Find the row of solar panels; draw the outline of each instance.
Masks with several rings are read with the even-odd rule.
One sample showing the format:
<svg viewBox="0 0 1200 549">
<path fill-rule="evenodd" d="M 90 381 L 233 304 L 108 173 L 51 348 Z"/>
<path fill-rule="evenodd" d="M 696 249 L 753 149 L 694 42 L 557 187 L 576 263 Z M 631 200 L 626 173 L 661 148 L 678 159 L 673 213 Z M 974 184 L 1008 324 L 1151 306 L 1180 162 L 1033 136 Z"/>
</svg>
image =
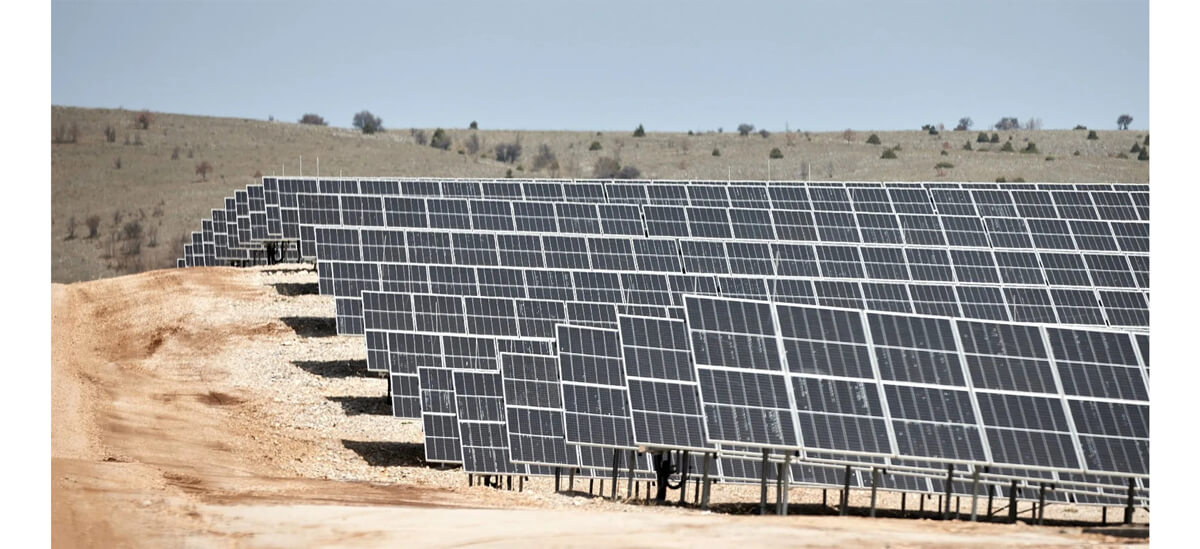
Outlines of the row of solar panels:
<svg viewBox="0 0 1200 549">
<path fill-rule="evenodd" d="M 384 230 L 322 227 L 316 231 L 319 253 L 318 271 L 322 292 L 339 298 L 339 331 L 346 334 L 361 334 L 358 293 L 367 290 L 445 293 L 451 295 L 643 305 L 679 305 L 682 293 L 732 296 L 886 310 L 1005 320 L 1122 326 L 1148 326 L 1148 267 L 1143 256 L 1042 253 L 969 252 L 891 248 L 837 248 L 843 255 L 824 254 L 827 247 L 802 245 L 701 242 L 678 241 L 673 239 L 587 238 L 470 233 Z"/>
<path fill-rule="evenodd" d="M 225 201 L 228 223 L 234 224 L 241 238 L 228 249 L 259 248 L 247 242 L 281 239 L 311 241 L 298 220 L 297 194 L 374 194 L 384 196 L 500 199 L 562 202 L 609 202 L 614 204 L 688 204 L 712 209 L 715 207 L 862 213 L 941 214 L 942 216 L 1015 217 L 1089 220 L 1148 220 L 1148 190 L 1145 185 L 1073 185 L 1073 184 L 638 182 L 638 181 L 382 180 L 382 179 L 263 179 L 263 185 L 252 185 Z M 1102 249 L 1109 247 L 1104 232 L 1136 240 L 1146 229 L 1135 225 L 1110 228 L 1106 231 L 1083 223 L 1072 229 L 1087 241 L 1084 245 Z M 928 220 L 902 218 L 918 240 L 935 244 L 939 241 L 953 242 L 955 232 L 979 232 L 969 225 L 960 230 L 953 225 L 970 222 L 951 221 L 950 240 L 938 239 L 926 233 L 923 241 L 919 232 L 935 230 Z M 1055 235 L 1060 239 L 1073 233 L 1057 224 L 1034 223 L 1048 227 L 1019 232 L 1013 239 L 1022 246 L 1020 233 Z M 894 223 L 870 218 L 865 223 L 885 223 L 881 230 L 869 230 L 859 238 L 895 239 L 895 233 L 888 230 Z M 234 252 L 218 258 L 215 249 L 205 263 L 247 260 L 246 254 Z M 828 229 L 832 238 L 849 238 L 852 231 Z M 829 227 L 846 226 L 836 215 L 829 220 Z M 731 230 L 750 230 L 733 220 Z M 307 245 L 304 257 L 312 259 L 316 254 Z M 805 233 L 803 220 L 791 224 Z M 678 218 L 679 214 L 668 210 L 663 216 Z M 1121 240 L 1121 250 L 1132 244 Z M 200 256 L 204 249 L 194 250 L 193 255 Z"/>
<path fill-rule="evenodd" d="M 785 333 L 787 353 L 768 358 L 774 345 L 745 345 L 709 326 L 690 330 L 682 319 L 618 315 L 619 329 L 558 323 L 554 340 L 488 336 L 460 311 L 418 316 L 407 329 L 368 331 L 385 339 L 383 362 L 390 365 L 396 415 L 423 418 L 427 460 L 462 464 L 470 472 L 524 473 L 527 464 L 606 469 L 607 462 L 577 461 L 576 446 L 627 449 L 645 447 L 713 451 L 719 443 L 728 455 L 744 454 L 729 448 L 767 447 L 775 451 L 802 450 L 811 462 L 792 474 L 794 482 L 839 485 L 839 469 L 822 463 L 864 463 L 855 456 L 874 455 L 876 464 L 908 473 L 888 482 L 918 484 L 938 477 L 939 466 L 926 461 L 992 464 L 1001 468 L 984 478 L 998 485 L 1012 477 L 1051 482 L 1090 494 L 1117 494 L 1117 489 L 1083 487 L 1124 485 L 1126 479 L 1108 475 L 1148 465 L 1147 400 L 1141 354 L 1148 351 L 1148 338 L 1119 332 L 1048 328 L 1055 345 L 1043 346 L 1014 330 L 1042 330 L 1040 326 L 964 321 L 956 323 L 973 336 L 960 349 L 945 349 L 954 327 L 950 319 L 871 313 L 873 335 L 880 340 L 870 344 L 843 319 L 809 330 L 845 341 L 810 339 L 814 334 Z M 475 418 L 476 411 L 455 410 L 453 396 L 462 405 L 460 372 L 478 372 L 471 379 L 492 384 L 491 436 L 483 446 L 463 417 Z M 383 315 L 398 318 L 407 294 L 365 292 L 364 300 Z M 1089 338 L 1089 354 L 1064 360 L 1069 338 Z M 912 322 L 943 323 L 935 333 L 941 349 L 927 350 L 926 334 Z M 794 309 L 837 315 L 866 315 L 858 311 L 798 306 Z M 889 420 L 896 431 L 888 453 L 880 451 Z M 689 297 L 690 312 L 700 303 L 732 303 L 720 298 Z M 745 337 L 769 335 L 758 318 Z M 896 414 L 881 418 L 881 397 L 887 398 Z M 806 396 L 790 406 L 787 383 Z M 809 423 L 799 429 L 787 414 L 801 414 Z M 806 361 L 805 366 L 783 365 L 777 356 Z M 1076 442 L 1070 416 L 1084 423 Z M 1115 379 L 1103 367 L 1127 369 Z M 729 322 L 749 317 L 725 310 Z M 800 431 L 813 438 L 805 446 L 798 444 Z M 834 347 L 861 346 L 854 354 Z M 1083 501 L 1070 489 L 1061 495 Z M 1112 378 L 1118 385 L 1091 383 Z M 1055 367 L 1063 380 L 1054 386 Z"/>
</svg>

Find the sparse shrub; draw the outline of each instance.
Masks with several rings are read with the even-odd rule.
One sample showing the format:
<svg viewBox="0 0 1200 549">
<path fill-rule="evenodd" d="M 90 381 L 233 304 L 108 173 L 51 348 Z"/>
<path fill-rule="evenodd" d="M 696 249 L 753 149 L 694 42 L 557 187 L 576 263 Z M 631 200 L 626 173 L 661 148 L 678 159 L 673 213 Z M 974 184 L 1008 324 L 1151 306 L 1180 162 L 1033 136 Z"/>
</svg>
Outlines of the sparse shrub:
<svg viewBox="0 0 1200 549">
<path fill-rule="evenodd" d="M 711 156 L 717 157 L 721 156 L 721 154 L 719 148 L 714 148 L 711 154 L 713 155 Z"/>
<path fill-rule="evenodd" d="M 119 156 L 115 158 L 113 163 L 114 169 L 120 170 L 122 167 L 122 160 Z"/>
<path fill-rule="evenodd" d="M 360 129 L 365 134 L 373 134 L 379 132 L 384 131 L 381 118 L 374 115 L 366 110 L 364 110 L 354 115 L 352 122 L 354 127 Z"/>
<path fill-rule="evenodd" d="M 201 176 L 202 180 L 206 181 L 207 175 L 213 171 L 213 166 L 206 160 L 199 162 L 195 167 L 195 174 Z"/>
<path fill-rule="evenodd" d="M 1020 121 L 1015 117 L 1004 117 L 994 125 L 995 130 L 1005 131 L 1020 129 Z"/>
<path fill-rule="evenodd" d="M 1090 140 L 1097 140 L 1099 139 L 1098 135 L 1095 130 L 1089 130 L 1089 132 L 1087 135 L 1087 139 Z"/>
<path fill-rule="evenodd" d="M 769 159 L 782 159 L 783 155 L 780 149 L 776 147 L 771 150 L 769 154 Z"/>
<path fill-rule="evenodd" d="M 758 133 L 764 139 L 769 137 L 770 136 L 770 132 L 769 131 L 765 129 L 761 129 Z"/>
<path fill-rule="evenodd" d="M 1044 160 L 1047 161 L 1054 161 L 1056 157 L 1052 156 L 1046 156 Z"/>
<path fill-rule="evenodd" d="M 1031 141 L 1027 143 L 1027 146 L 1020 152 L 1027 154 L 1038 154 L 1039 152 L 1035 143 Z"/>
<path fill-rule="evenodd" d="M 515 163 L 520 156 L 522 148 L 519 141 L 512 143 L 503 143 L 496 145 L 494 150 L 496 160 L 507 163 Z"/>
<path fill-rule="evenodd" d="M 147 130 L 153 122 L 153 115 L 147 110 L 143 110 L 135 116 L 135 127 L 143 130 Z"/>
<path fill-rule="evenodd" d="M 949 154 L 947 150 L 943 150 L 939 152 L 941 156 L 949 156 Z"/>
<path fill-rule="evenodd" d="M 1126 153 L 1122 152 L 1116 155 L 1115 158 L 1120 159 L 1128 159 L 1129 157 Z"/>
<path fill-rule="evenodd" d="M 741 136 L 745 137 L 755 130 L 755 126 L 752 124 L 746 123 L 742 123 L 737 126 L 737 130 Z"/>
<path fill-rule="evenodd" d="M 639 178 L 641 174 L 639 169 L 633 166 L 623 166 L 616 175 L 616 179 L 635 179 Z"/>
<path fill-rule="evenodd" d="M 142 137 L 141 139 L 141 134 L 135 134 L 133 142 L 133 145 L 138 146 L 142 146 L 143 144 Z"/>
<path fill-rule="evenodd" d="M 1026 182 L 1024 178 L 1022 177 L 1016 177 L 1018 178 L 1014 178 L 1012 182 L 1017 183 L 1024 183 Z"/>
<path fill-rule="evenodd" d="M 1143 148 L 1138 155 L 1137 159 L 1141 161 L 1148 161 L 1149 159 L 1148 148 Z"/>
<path fill-rule="evenodd" d="M 1013 152 L 1014 150 L 1013 146 L 1011 141 L 1006 141 L 1000 150 L 1003 152 Z"/>
<path fill-rule="evenodd" d="M 962 148 L 963 148 L 963 150 L 969 151 L 973 150 L 972 142 L 968 139 L 967 139 L 964 144 Z"/>
<path fill-rule="evenodd" d="M 110 143 L 114 143 L 116 140 L 116 131 L 111 125 L 107 125 L 104 131 L 106 142 Z"/>
<path fill-rule="evenodd" d="M 1118 128 L 1121 130 L 1128 130 L 1129 125 L 1133 122 L 1133 117 L 1127 114 L 1123 114 L 1118 117 L 1117 122 Z"/>
<path fill-rule="evenodd" d="M 894 150 L 890 148 L 885 149 L 881 156 L 881 159 L 897 159 L 897 156 Z"/>
<path fill-rule="evenodd" d="M 895 151 L 897 152 L 902 150 L 902 148 L 900 144 L 898 144 L 891 148 Z"/>
<path fill-rule="evenodd" d="M 1140 153 L 1142 149 L 1140 145 L 1139 144 L 1135 142 L 1131 148 L 1129 152 L 1132 153 Z"/>
<path fill-rule="evenodd" d="M 939 131 L 933 124 L 922 125 L 922 130 L 927 131 L 929 135 L 938 135 Z"/>
<path fill-rule="evenodd" d="M 533 171 L 539 171 L 550 167 L 553 165 L 557 165 L 557 160 L 556 155 L 547 144 L 543 144 L 538 148 L 538 152 L 532 160 L 531 165 Z"/>
<path fill-rule="evenodd" d="M 1085 125 L 1079 124 L 1074 127 L 1074 130 L 1086 130 L 1088 129 Z"/>
<path fill-rule="evenodd" d="M 593 177 L 600 179 L 609 179 L 616 178 L 621 169 L 620 163 L 615 158 L 609 157 L 599 157 L 596 161 L 593 167 Z"/>
<path fill-rule="evenodd" d="M 998 133 L 993 132 L 990 138 L 990 143 L 999 143 L 1000 139 Z"/>
<path fill-rule="evenodd" d="M 152 248 L 157 247 L 158 243 L 158 226 L 152 225 L 146 230 L 147 240 L 146 246 Z"/>
<path fill-rule="evenodd" d="M 173 148 L 173 149 L 171 157 L 171 160 L 177 160 L 179 159 L 180 147 L 177 146 Z"/>
<path fill-rule="evenodd" d="M 437 128 L 430 140 L 430 146 L 443 150 L 448 150 L 451 145 L 451 139 L 442 128 Z"/>
<path fill-rule="evenodd" d="M 639 124 L 633 133 L 633 137 L 645 137 L 646 133 L 642 124 Z"/>
<path fill-rule="evenodd" d="M 693 130 L 689 130 L 687 134 L 689 136 L 693 136 L 695 135 Z"/>
<path fill-rule="evenodd" d="M 852 142 L 856 140 L 856 134 L 853 130 L 848 128 L 848 129 L 844 130 L 843 135 L 843 139 L 847 142 Z"/>
<path fill-rule="evenodd" d="M 313 125 L 326 126 L 327 122 L 320 116 L 314 113 L 305 113 L 299 120 L 299 124 Z"/>
<path fill-rule="evenodd" d="M 256 171 L 252 177 L 257 181 L 257 180 L 261 180 L 263 177 L 261 170 L 256 170 Z"/>
<path fill-rule="evenodd" d="M 134 220 L 126 223 L 122 226 L 122 234 L 125 239 L 141 238 L 143 229 L 139 221 Z"/>
<path fill-rule="evenodd" d="M 969 117 L 962 117 L 954 129 L 956 131 L 968 131 L 973 125 L 973 120 Z"/>
<path fill-rule="evenodd" d="M 471 133 L 464 142 L 466 152 L 472 155 L 476 155 L 481 147 L 480 139 L 476 133 Z"/>
<path fill-rule="evenodd" d="M 95 238 L 98 234 L 98 230 L 101 220 L 100 216 L 94 214 L 89 216 L 85 220 L 85 224 L 88 229 L 88 238 L 91 239 Z"/>
<path fill-rule="evenodd" d="M 1081 152 L 1079 150 L 1075 150 L 1072 154 L 1074 156 L 1081 156 Z"/>
<path fill-rule="evenodd" d="M 594 141 L 590 144 L 589 149 L 589 151 L 597 151 L 602 149 L 601 143 L 598 141 Z"/>
<path fill-rule="evenodd" d="M 1148 133 L 1145 137 L 1143 144 L 1144 147 L 1148 147 L 1149 143 L 1149 135 Z"/>
<path fill-rule="evenodd" d="M 410 129 L 410 133 L 414 139 L 414 140 L 417 145 L 424 146 L 428 144 L 428 138 L 426 134 L 423 130 L 414 129 Z"/>
<path fill-rule="evenodd" d="M 123 144 L 127 146 L 132 144 L 129 136 L 127 133 L 124 138 L 124 142 Z"/>
<path fill-rule="evenodd" d="M 469 129 L 474 130 L 478 130 L 478 126 L 477 121 L 472 121 L 470 122 L 468 130 Z"/>
<path fill-rule="evenodd" d="M 945 175 L 945 170 L 954 168 L 954 164 L 949 162 L 943 161 L 935 164 L 935 169 L 939 177 Z"/>
<path fill-rule="evenodd" d="M 112 222 L 114 229 L 118 229 L 120 225 L 123 218 L 123 213 L 119 210 L 115 210 L 113 214 L 113 222 Z"/>
<path fill-rule="evenodd" d="M 878 145 L 882 143 L 878 135 L 873 133 L 867 138 L 866 143 L 869 144 Z"/>
<path fill-rule="evenodd" d="M 193 159 L 194 157 L 194 149 L 189 149 L 187 155 L 188 159 Z"/>
<path fill-rule="evenodd" d="M 68 221 L 67 225 L 67 229 L 68 233 L 65 239 L 70 240 L 76 238 L 77 221 L 75 216 L 71 216 Z"/>
<path fill-rule="evenodd" d="M 523 165 L 518 164 L 520 165 L 517 165 L 516 170 L 520 172 L 524 172 L 525 170 L 523 166 Z"/>
<path fill-rule="evenodd" d="M 510 167 L 506 172 L 505 178 L 512 178 L 513 176 L 513 171 Z"/>
<path fill-rule="evenodd" d="M 979 132 L 976 139 L 976 143 L 985 143 L 989 142 L 989 135 L 985 132 Z"/>
<path fill-rule="evenodd" d="M 994 181 L 997 183 L 1004 183 L 1006 182 L 1006 178 L 1004 177 L 999 177 Z"/>
<path fill-rule="evenodd" d="M 52 139 L 53 143 L 60 144 L 77 143 L 80 131 L 78 126 L 75 122 L 69 125 L 65 124 L 61 124 L 53 128 L 52 133 Z"/>
</svg>

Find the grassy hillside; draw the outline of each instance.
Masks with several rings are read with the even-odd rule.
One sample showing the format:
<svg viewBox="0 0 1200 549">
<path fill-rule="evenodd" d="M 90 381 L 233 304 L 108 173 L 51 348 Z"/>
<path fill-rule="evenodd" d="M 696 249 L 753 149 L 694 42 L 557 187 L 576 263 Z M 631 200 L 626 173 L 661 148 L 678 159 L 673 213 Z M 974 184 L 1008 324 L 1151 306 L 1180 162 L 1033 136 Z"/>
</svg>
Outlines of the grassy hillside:
<svg viewBox="0 0 1200 549">
<path fill-rule="evenodd" d="M 882 145 L 866 144 L 871 131 L 857 130 L 849 142 L 841 132 L 741 137 L 735 132 L 695 135 L 650 132 L 644 137 L 632 138 L 632 131 L 617 133 L 446 129 L 453 145 L 445 151 L 418 144 L 408 128 L 367 136 L 350 129 L 262 121 L 153 113 L 149 129 L 135 128 L 136 111 L 51 107 L 52 127 L 79 127 L 78 141 L 51 145 L 52 177 L 52 282 L 74 282 L 169 266 L 182 251 L 181 242 L 224 197 L 254 181 L 255 174 L 298 173 L 300 156 L 304 158 L 304 175 L 314 175 L 318 156 L 322 174 L 356 176 L 504 177 L 509 168 L 515 177 L 593 177 L 598 158 L 609 157 L 639 169 L 642 178 L 794 180 L 807 179 L 918 181 L 993 181 L 999 177 L 1049 182 L 1148 182 L 1150 166 L 1128 151 L 1145 137 L 1144 131 L 1099 131 L 1099 140 L 1086 140 L 1087 132 L 1062 130 L 1000 132 L 1000 144 L 976 144 L 976 132 L 945 132 L 933 137 L 922 131 L 878 132 Z M 494 160 L 494 146 L 519 139 L 524 151 L 514 164 Z M 132 255 L 121 234 L 132 219 L 142 227 L 145 245 Z M 532 170 L 533 159 L 543 143 L 557 156 L 558 169 Z M 1018 152 L 1034 141 L 1039 154 L 999 152 L 1009 138 Z M 463 144 L 475 132 L 481 144 L 478 155 L 467 154 Z M 196 174 L 196 165 L 206 161 L 214 168 L 205 180 Z M 99 216 L 98 234 L 90 239 L 86 219 Z M 880 159 L 883 149 L 900 145 L 896 159 Z M 955 165 L 939 176 L 935 166 L 941 161 Z M 116 132 L 115 142 L 107 142 L 104 129 L 111 126 Z M 772 148 L 779 148 L 784 158 L 767 161 Z M 72 217 L 75 222 L 75 237 L 69 237 Z M 589 150 L 593 141 L 600 143 L 600 150 Z M 962 150 L 969 139 L 974 151 Z"/>
</svg>

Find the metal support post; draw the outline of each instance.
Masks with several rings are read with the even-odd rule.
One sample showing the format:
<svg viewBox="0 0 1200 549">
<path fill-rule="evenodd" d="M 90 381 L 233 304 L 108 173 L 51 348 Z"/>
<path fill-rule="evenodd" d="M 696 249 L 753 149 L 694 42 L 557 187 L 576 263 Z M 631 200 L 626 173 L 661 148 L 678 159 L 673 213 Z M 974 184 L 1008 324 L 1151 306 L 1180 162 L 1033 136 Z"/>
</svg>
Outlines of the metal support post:
<svg viewBox="0 0 1200 549">
<path fill-rule="evenodd" d="M 870 509 L 869 515 L 872 519 L 876 517 L 877 487 L 879 472 L 879 467 L 872 467 L 871 474 L 871 486 Z"/>
<path fill-rule="evenodd" d="M 953 483 L 953 475 L 954 467 L 951 463 L 948 467 L 945 492 L 945 506 L 942 510 L 942 519 L 946 521 L 949 517 L 951 498 Z"/>
<path fill-rule="evenodd" d="M 712 458 L 712 453 L 705 453 L 703 464 L 701 498 L 701 510 L 708 510 L 711 486 L 709 474 L 710 462 Z"/>
<path fill-rule="evenodd" d="M 768 461 L 768 450 L 762 450 L 761 477 L 760 511 L 760 515 L 766 515 L 767 497 L 767 483 L 769 462 Z"/>
<path fill-rule="evenodd" d="M 972 475 L 972 489 L 971 512 L 971 516 L 970 520 L 973 522 L 977 522 L 977 514 L 978 492 L 980 477 L 980 467 L 976 466 Z"/>
<path fill-rule="evenodd" d="M 849 499 L 849 493 L 851 473 L 851 466 L 847 465 L 846 464 L 844 474 L 844 483 L 840 504 L 839 515 L 844 516 L 847 514 Z"/>
</svg>

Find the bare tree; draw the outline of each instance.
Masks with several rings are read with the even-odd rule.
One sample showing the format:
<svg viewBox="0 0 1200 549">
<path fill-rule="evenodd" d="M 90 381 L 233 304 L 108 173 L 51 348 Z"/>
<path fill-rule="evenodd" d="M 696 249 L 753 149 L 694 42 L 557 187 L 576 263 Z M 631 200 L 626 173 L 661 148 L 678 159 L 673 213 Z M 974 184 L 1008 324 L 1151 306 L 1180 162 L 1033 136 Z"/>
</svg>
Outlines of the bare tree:
<svg viewBox="0 0 1200 549">
<path fill-rule="evenodd" d="M 1024 128 L 1027 130 L 1040 130 L 1042 127 L 1042 121 L 1040 118 L 1032 117 L 1026 121 Z"/>
<path fill-rule="evenodd" d="M 452 143 L 451 139 L 442 128 L 437 128 L 434 133 L 430 141 L 430 146 L 443 150 L 448 150 Z"/>
<path fill-rule="evenodd" d="M 973 120 L 969 117 L 964 117 L 959 119 L 957 126 L 953 129 L 956 131 L 966 131 L 970 130 L 973 125 Z"/>
<path fill-rule="evenodd" d="M 464 142 L 465 149 L 469 154 L 473 156 L 477 154 L 481 147 L 481 142 L 476 133 L 472 133 Z"/>
<path fill-rule="evenodd" d="M 509 163 L 515 162 L 520 156 L 522 148 L 519 141 L 512 143 L 502 143 L 495 146 L 495 156 L 498 161 Z"/>
<path fill-rule="evenodd" d="M 856 140 L 856 134 L 853 130 L 848 128 L 848 129 L 844 130 L 843 135 L 843 139 L 848 142 L 852 142 Z"/>
<path fill-rule="evenodd" d="M 539 148 L 537 153 L 532 160 L 532 171 L 539 171 L 548 168 L 555 169 L 553 167 L 558 165 L 557 157 L 547 144 L 542 144 Z"/>
<path fill-rule="evenodd" d="M 88 236 L 89 239 L 95 238 L 98 234 L 98 230 L 101 220 L 100 216 L 94 214 L 89 216 L 85 219 L 85 223 L 88 228 L 89 233 Z"/>
<path fill-rule="evenodd" d="M 1004 117 L 994 125 L 994 129 L 1004 131 L 1015 130 L 1020 128 L 1020 121 L 1015 117 Z"/>
<path fill-rule="evenodd" d="M 737 126 L 737 130 L 741 136 L 745 137 L 755 130 L 755 126 L 752 124 L 746 123 L 742 123 Z"/>
<path fill-rule="evenodd" d="M 1133 120 L 1132 116 L 1127 114 L 1123 114 L 1118 117 L 1117 122 L 1118 128 L 1122 130 L 1128 130 L 1129 126 Z"/>
</svg>

